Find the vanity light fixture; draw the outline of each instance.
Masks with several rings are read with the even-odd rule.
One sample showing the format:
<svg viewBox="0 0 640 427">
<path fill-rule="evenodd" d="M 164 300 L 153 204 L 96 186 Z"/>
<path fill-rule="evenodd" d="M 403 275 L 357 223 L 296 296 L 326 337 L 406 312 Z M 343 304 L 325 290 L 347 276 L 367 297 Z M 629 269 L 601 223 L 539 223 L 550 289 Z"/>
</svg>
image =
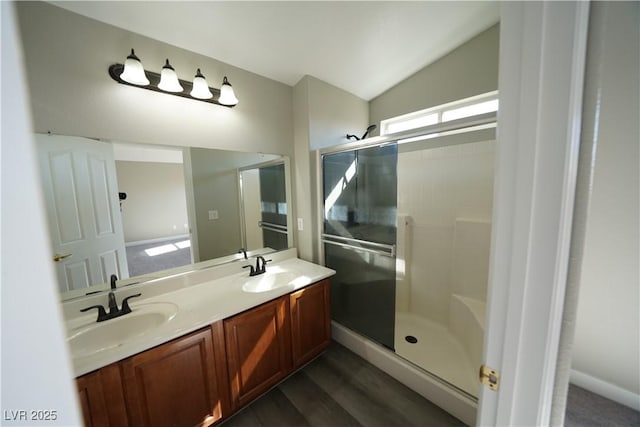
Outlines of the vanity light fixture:
<svg viewBox="0 0 640 427">
<path fill-rule="evenodd" d="M 209 89 L 208 84 L 205 78 L 201 73 L 199 67 L 193 81 L 193 87 L 190 93 L 192 97 L 203 100 L 205 99 L 209 99 L 213 97 L 213 95 Z"/>
<path fill-rule="evenodd" d="M 143 66 L 141 62 L 134 52 L 134 49 L 131 49 L 131 54 L 127 57 L 125 62 L 123 71 L 120 75 L 121 79 L 131 84 L 141 86 L 145 86 L 150 84 L 150 83 L 145 74 Z"/>
<path fill-rule="evenodd" d="M 170 64 L 168 59 L 166 59 L 166 63 L 162 68 L 160 81 L 157 87 L 166 92 L 182 92 L 184 89 L 180 84 L 176 73 L 174 68 Z"/>
<path fill-rule="evenodd" d="M 121 84 L 127 85 L 204 102 L 230 107 L 237 105 L 238 101 L 233 89 L 225 75 L 220 89 L 210 87 L 198 67 L 193 83 L 178 78 L 174 68 L 170 64 L 167 58 L 160 74 L 149 71 L 145 71 L 140 60 L 131 48 L 131 53 L 127 58 L 124 65 L 119 63 L 113 64 L 108 69 L 111 78 Z"/>
<path fill-rule="evenodd" d="M 228 81 L 226 75 L 223 79 L 223 83 L 220 90 L 221 91 L 219 99 L 219 103 L 223 105 L 232 106 L 236 105 L 239 102 L 234 92 L 232 85 Z"/>
</svg>

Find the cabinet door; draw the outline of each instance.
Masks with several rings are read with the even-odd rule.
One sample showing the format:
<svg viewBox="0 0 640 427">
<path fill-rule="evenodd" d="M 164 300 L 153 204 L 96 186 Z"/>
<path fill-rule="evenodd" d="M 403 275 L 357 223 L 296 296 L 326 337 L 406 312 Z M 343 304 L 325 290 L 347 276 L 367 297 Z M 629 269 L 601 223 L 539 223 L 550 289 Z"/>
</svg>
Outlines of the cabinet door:
<svg viewBox="0 0 640 427">
<path fill-rule="evenodd" d="M 287 313 L 288 305 L 288 297 L 282 297 L 228 319 L 224 323 L 228 369 L 231 389 L 231 404 L 234 411 L 266 391 L 287 375 L 291 371 L 290 332 Z"/>
<path fill-rule="evenodd" d="M 211 327 L 196 332 L 136 355 L 122 362 L 122 369 L 131 425 L 135 426 L 172 427 L 182 426 L 211 425 L 225 414 L 228 402 L 226 393 L 227 383 L 223 367 L 224 357 L 223 332 L 220 321 Z"/>
<path fill-rule="evenodd" d="M 119 367 L 116 364 L 105 367 L 97 371 L 79 377 L 76 381 L 83 418 L 85 427 L 98 427 L 103 426 L 107 427 L 128 426 L 127 417 Z"/>
<path fill-rule="evenodd" d="M 329 344 L 331 340 L 329 301 L 329 280 L 324 280 L 318 283 L 295 292 L 290 295 L 290 308 L 293 367 L 297 368 L 321 353 Z"/>
</svg>

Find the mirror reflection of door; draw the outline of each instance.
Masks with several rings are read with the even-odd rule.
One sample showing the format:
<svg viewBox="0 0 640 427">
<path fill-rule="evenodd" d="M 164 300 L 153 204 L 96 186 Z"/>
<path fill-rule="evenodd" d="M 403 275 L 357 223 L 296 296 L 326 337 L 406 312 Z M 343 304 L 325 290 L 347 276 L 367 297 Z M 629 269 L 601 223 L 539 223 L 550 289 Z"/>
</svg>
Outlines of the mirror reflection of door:
<svg viewBox="0 0 640 427">
<path fill-rule="evenodd" d="M 243 238 L 246 249 L 251 250 L 262 248 L 270 248 L 276 250 L 288 249 L 286 188 L 285 179 L 285 166 L 283 162 L 277 164 L 267 165 L 246 169 L 240 171 L 240 182 L 242 195 L 243 227 Z"/>
<path fill-rule="evenodd" d="M 113 143 L 119 191 L 126 194 L 126 199 L 121 201 L 121 210 L 128 264 L 130 276 L 137 276 L 189 265 L 192 261 L 187 211 L 184 170 L 182 149 L 172 147 L 142 146 L 135 144 Z"/>
<path fill-rule="evenodd" d="M 260 177 L 258 168 L 241 171 L 240 175 L 241 179 L 242 199 L 243 204 L 242 208 L 244 219 L 244 247 L 248 250 L 254 250 L 264 247 L 264 241 L 260 224 L 261 219 L 260 186 Z"/>
<path fill-rule="evenodd" d="M 120 277 L 128 277 L 128 270 L 118 196 L 115 166 L 112 147 L 108 144 L 76 137 L 36 134 L 43 190 L 49 222 L 52 256 L 55 262 L 59 286 L 62 292 L 85 288 L 98 283 L 106 283 L 112 273 Z"/>
</svg>

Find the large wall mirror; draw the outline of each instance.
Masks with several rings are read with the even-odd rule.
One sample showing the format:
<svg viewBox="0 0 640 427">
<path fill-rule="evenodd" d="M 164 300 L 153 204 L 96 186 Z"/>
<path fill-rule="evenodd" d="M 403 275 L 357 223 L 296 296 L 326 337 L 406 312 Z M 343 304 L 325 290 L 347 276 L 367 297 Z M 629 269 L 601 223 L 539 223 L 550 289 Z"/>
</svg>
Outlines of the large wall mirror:
<svg viewBox="0 0 640 427">
<path fill-rule="evenodd" d="M 242 248 L 250 255 L 267 253 L 292 247 L 293 243 L 289 160 L 286 156 L 189 147 L 172 147 L 98 140 L 71 136 L 36 134 L 43 192 L 48 216 L 52 249 L 62 301 L 108 289 L 110 275 L 115 274 L 119 280 L 119 286 L 141 282 L 243 259 Z"/>
</svg>

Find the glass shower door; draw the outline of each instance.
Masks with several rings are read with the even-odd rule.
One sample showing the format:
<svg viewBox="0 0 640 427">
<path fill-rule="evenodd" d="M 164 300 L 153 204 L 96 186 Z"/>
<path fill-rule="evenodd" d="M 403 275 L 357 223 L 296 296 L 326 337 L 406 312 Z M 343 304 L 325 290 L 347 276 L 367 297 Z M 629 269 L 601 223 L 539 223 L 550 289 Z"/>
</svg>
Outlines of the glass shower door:
<svg viewBox="0 0 640 427">
<path fill-rule="evenodd" d="M 397 145 L 393 144 L 382 147 L 367 148 L 346 152 L 324 155 L 322 159 L 323 170 L 324 218 L 324 228 L 323 239 L 326 265 L 338 272 L 331 279 L 331 296 L 332 318 L 341 324 L 389 348 L 394 349 L 395 295 L 395 253 L 397 197 Z"/>
<path fill-rule="evenodd" d="M 288 247 L 287 224 L 287 209 L 285 175 L 285 169 L 284 164 L 276 164 L 278 165 L 267 166 L 259 168 L 261 208 L 261 217 L 260 226 L 262 230 L 264 246 L 278 250 L 286 249 Z"/>
</svg>

